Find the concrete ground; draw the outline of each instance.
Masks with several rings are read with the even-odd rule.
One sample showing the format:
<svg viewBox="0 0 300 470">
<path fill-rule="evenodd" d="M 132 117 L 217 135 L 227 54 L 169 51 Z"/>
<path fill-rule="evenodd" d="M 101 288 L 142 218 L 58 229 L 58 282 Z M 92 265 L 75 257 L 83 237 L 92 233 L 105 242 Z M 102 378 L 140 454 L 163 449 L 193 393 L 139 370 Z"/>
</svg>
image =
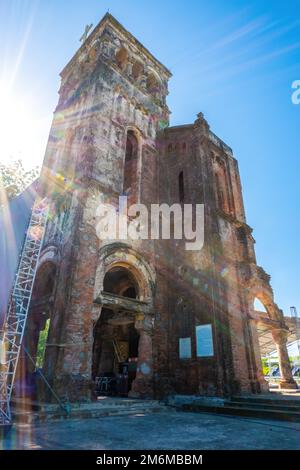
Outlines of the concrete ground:
<svg viewBox="0 0 300 470">
<path fill-rule="evenodd" d="M 145 415 L 123 416 L 81 420 L 67 420 L 36 425 L 32 427 L 28 425 L 12 429 L 11 434 L 0 443 L 0 449 L 57 449 L 126 450 L 161 449 L 198 450 L 235 449 L 300 449 L 300 423 L 291 423 L 279 421 L 269 421 L 249 418 L 231 417 L 205 413 L 192 413 L 169 411 Z"/>
</svg>

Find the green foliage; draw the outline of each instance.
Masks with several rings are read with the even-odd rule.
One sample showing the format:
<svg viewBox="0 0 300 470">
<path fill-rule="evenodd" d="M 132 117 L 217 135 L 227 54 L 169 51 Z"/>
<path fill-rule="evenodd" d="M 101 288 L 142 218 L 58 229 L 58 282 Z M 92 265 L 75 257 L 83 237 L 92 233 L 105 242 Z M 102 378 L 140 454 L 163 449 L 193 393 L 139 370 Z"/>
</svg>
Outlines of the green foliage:
<svg viewBox="0 0 300 470">
<path fill-rule="evenodd" d="M 38 344 L 37 351 L 36 368 L 42 368 L 43 366 L 47 340 L 50 324 L 50 319 L 47 319 L 44 330 L 40 331 Z"/>
<path fill-rule="evenodd" d="M 262 358 L 262 367 L 264 376 L 270 375 L 269 374 L 269 367 L 267 358 Z"/>
<path fill-rule="evenodd" d="M 291 363 L 295 362 L 299 362 L 300 360 L 300 356 L 290 356 L 290 362 L 293 362 Z"/>
<path fill-rule="evenodd" d="M 38 166 L 30 170 L 26 170 L 23 165 L 21 158 L 16 160 L 12 160 L 6 164 L 0 162 L 0 194 L 5 190 L 5 195 L 9 200 L 15 197 L 19 194 L 38 177 L 39 173 Z M 2 202 L 4 201 L 5 197 L 1 197 Z"/>
</svg>

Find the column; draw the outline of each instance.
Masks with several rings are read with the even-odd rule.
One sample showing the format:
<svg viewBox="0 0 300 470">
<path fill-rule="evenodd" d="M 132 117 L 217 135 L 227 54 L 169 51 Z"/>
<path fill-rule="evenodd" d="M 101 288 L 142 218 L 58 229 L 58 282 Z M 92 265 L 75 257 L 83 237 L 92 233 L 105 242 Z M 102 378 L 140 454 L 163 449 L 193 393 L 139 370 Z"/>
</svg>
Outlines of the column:
<svg viewBox="0 0 300 470">
<path fill-rule="evenodd" d="M 280 388 L 287 389 L 298 389 L 297 384 L 293 378 L 290 364 L 289 359 L 287 347 L 287 341 L 288 331 L 283 329 L 273 329 L 271 330 L 274 341 L 276 344 L 278 354 L 280 371 L 281 373 Z"/>
<path fill-rule="evenodd" d="M 249 325 L 251 332 L 252 341 L 253 347 L 253 354 L 255 358 L 255 367 L 253 367 L 253 373 L 258 383 L 257 392 L 260 393 L 265 393 L 269 392 L 269 385 L 264 376 L 262 366 L 260 347 L 259 342 L 257 330 L 257 323 L 258 323 L 256 319 L 251 318 L 249 321 Z"/>
<path fill-rule="evenodd" d="M 138 360 L 136 377 L 132 384 L 129 394 L 130 397 L 149 398 L 153 397 L 153 361 L 152 338 L 153 329 L 151 319 L 147 316 L 142 320 L 137 320 L 135 323 L 135 327 L 139 333 L 140 336 L 139 341 Z"/>
</svg>

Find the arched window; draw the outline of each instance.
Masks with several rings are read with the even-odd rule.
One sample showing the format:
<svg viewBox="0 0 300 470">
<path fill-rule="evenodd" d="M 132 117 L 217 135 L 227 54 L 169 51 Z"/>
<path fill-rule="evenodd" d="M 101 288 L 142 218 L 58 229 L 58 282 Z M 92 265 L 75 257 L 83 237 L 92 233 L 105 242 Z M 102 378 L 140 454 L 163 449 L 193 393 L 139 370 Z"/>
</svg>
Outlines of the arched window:
<svg viewBox="0 0 300 470">
<path fill-rule="evenodd" d="M 138 141 L 133 131 L 129 130 L 127 134 L 126 145 L 126 150 L 124 167 L 123 190 L 123 194 L 127 195 L 129 204 L 134 204 L 137 200 L 137 176 L 138 154 Z"/>
<path fill-rule="evenodd" d="M 185 296 L 179 298 L 176 303 L 175 307 L 176 327 L 178 338 L 191 338 L 193 330 L 194 320 L 194 311 L 192 303 Z"/>
<path fill-rule="evenodd" d="M 179 187 L 179 199 L 180 203 L 183 203 L 184 201 L 185 196 L 184 193 L 184 178 L 183 171 L 181 171 L 179 175 L 178 181 Z"/>
<path fill-rule="evenodd" d="M 220 209 L 226 213 L 230 213 L 229 193 L 228 188 L 228 181 L 225 168 L 223 164 L 217 161 L 214 165 L 215 169 L 214 174 L 215 172 L 215 185 L 217 201 L 219 209 Z"/>
<path fill-rule="evenodd" d="M 257 297 L 254 299 L 253 306 L 254 310 L 258 312 L 265 313 L 267 313 L 266 307 L 264 305 Z"/>
<path fill-rule="evenodd" d="M 132 69 L 132 75 L 134 79 L 135 79 L 139 78 L 143 71 L 143 66 L 141 62 L 137 61 L 134 62 Z"/>
<path fill-rule="evenodd" d="M 157 96 L 159 92 L 160 88 L 158 79 L 156 77 L 153 73 L 151 73 L 148 75 L 147 82 L 147 88 L 148 90 L 152 95 Z"/>
<path fill-rule="evenodd" d="M 124 70 L 126 66 L 128 57 L 128 53 L 126 49 L 123 47 L 121 48 L 120 48 L 116 54 L 116 60 L 117 64 L 121 70 Z"/>
<path fill-rule="evenodd" d="M 225 204 L 225 200 L 222 182 L 221 182 L 219 174 L 216 171 L 215 176 L 216 186 L 217 198 L 218 206 L 220 209 L 224 209 Z"/>
<path fill-rule="evenodd" d="M 105 276 L 103 284 L 103 288 L 105 292 L 110 293 L 130 298 L 138 298 L 138 285 L 136 280 L 132 273 L 127 269 L 123 267 L 115 267 L 108 271 Z"/>
<path fill-rule="evenodd" d="M 239 241 L 242 251 L 243 257 L 248 258 L 249 254 L 248 249 L 248 239 L 247 232 L 244 226 L 242 226 L 237 228 L 237 240 Z"/>
</svg>

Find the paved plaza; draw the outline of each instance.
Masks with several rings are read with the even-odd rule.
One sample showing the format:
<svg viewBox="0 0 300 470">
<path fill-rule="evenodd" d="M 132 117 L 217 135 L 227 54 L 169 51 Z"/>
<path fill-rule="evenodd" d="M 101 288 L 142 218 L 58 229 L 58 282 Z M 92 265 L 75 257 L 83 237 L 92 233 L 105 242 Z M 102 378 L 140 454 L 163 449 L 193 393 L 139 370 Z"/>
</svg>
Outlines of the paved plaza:
<svg viewBox="0 0 300 470">
<path fill-rule="evenodd" d="M 6 437 L 2 443 L 2 449 L 54 449 L 130 450 L 155 449 L 206 450 L 229 449 L 300 449 L 300 423 L 294 423 L 226 416 L 204 413 L 192 413 L 169 411 L 151 414 L 138 414 L 131 416 L 109 417 L 81 420 L 67 420 L 42 424 L 20 426 L 13 428 L 10 435 Z"/>
</svg>

